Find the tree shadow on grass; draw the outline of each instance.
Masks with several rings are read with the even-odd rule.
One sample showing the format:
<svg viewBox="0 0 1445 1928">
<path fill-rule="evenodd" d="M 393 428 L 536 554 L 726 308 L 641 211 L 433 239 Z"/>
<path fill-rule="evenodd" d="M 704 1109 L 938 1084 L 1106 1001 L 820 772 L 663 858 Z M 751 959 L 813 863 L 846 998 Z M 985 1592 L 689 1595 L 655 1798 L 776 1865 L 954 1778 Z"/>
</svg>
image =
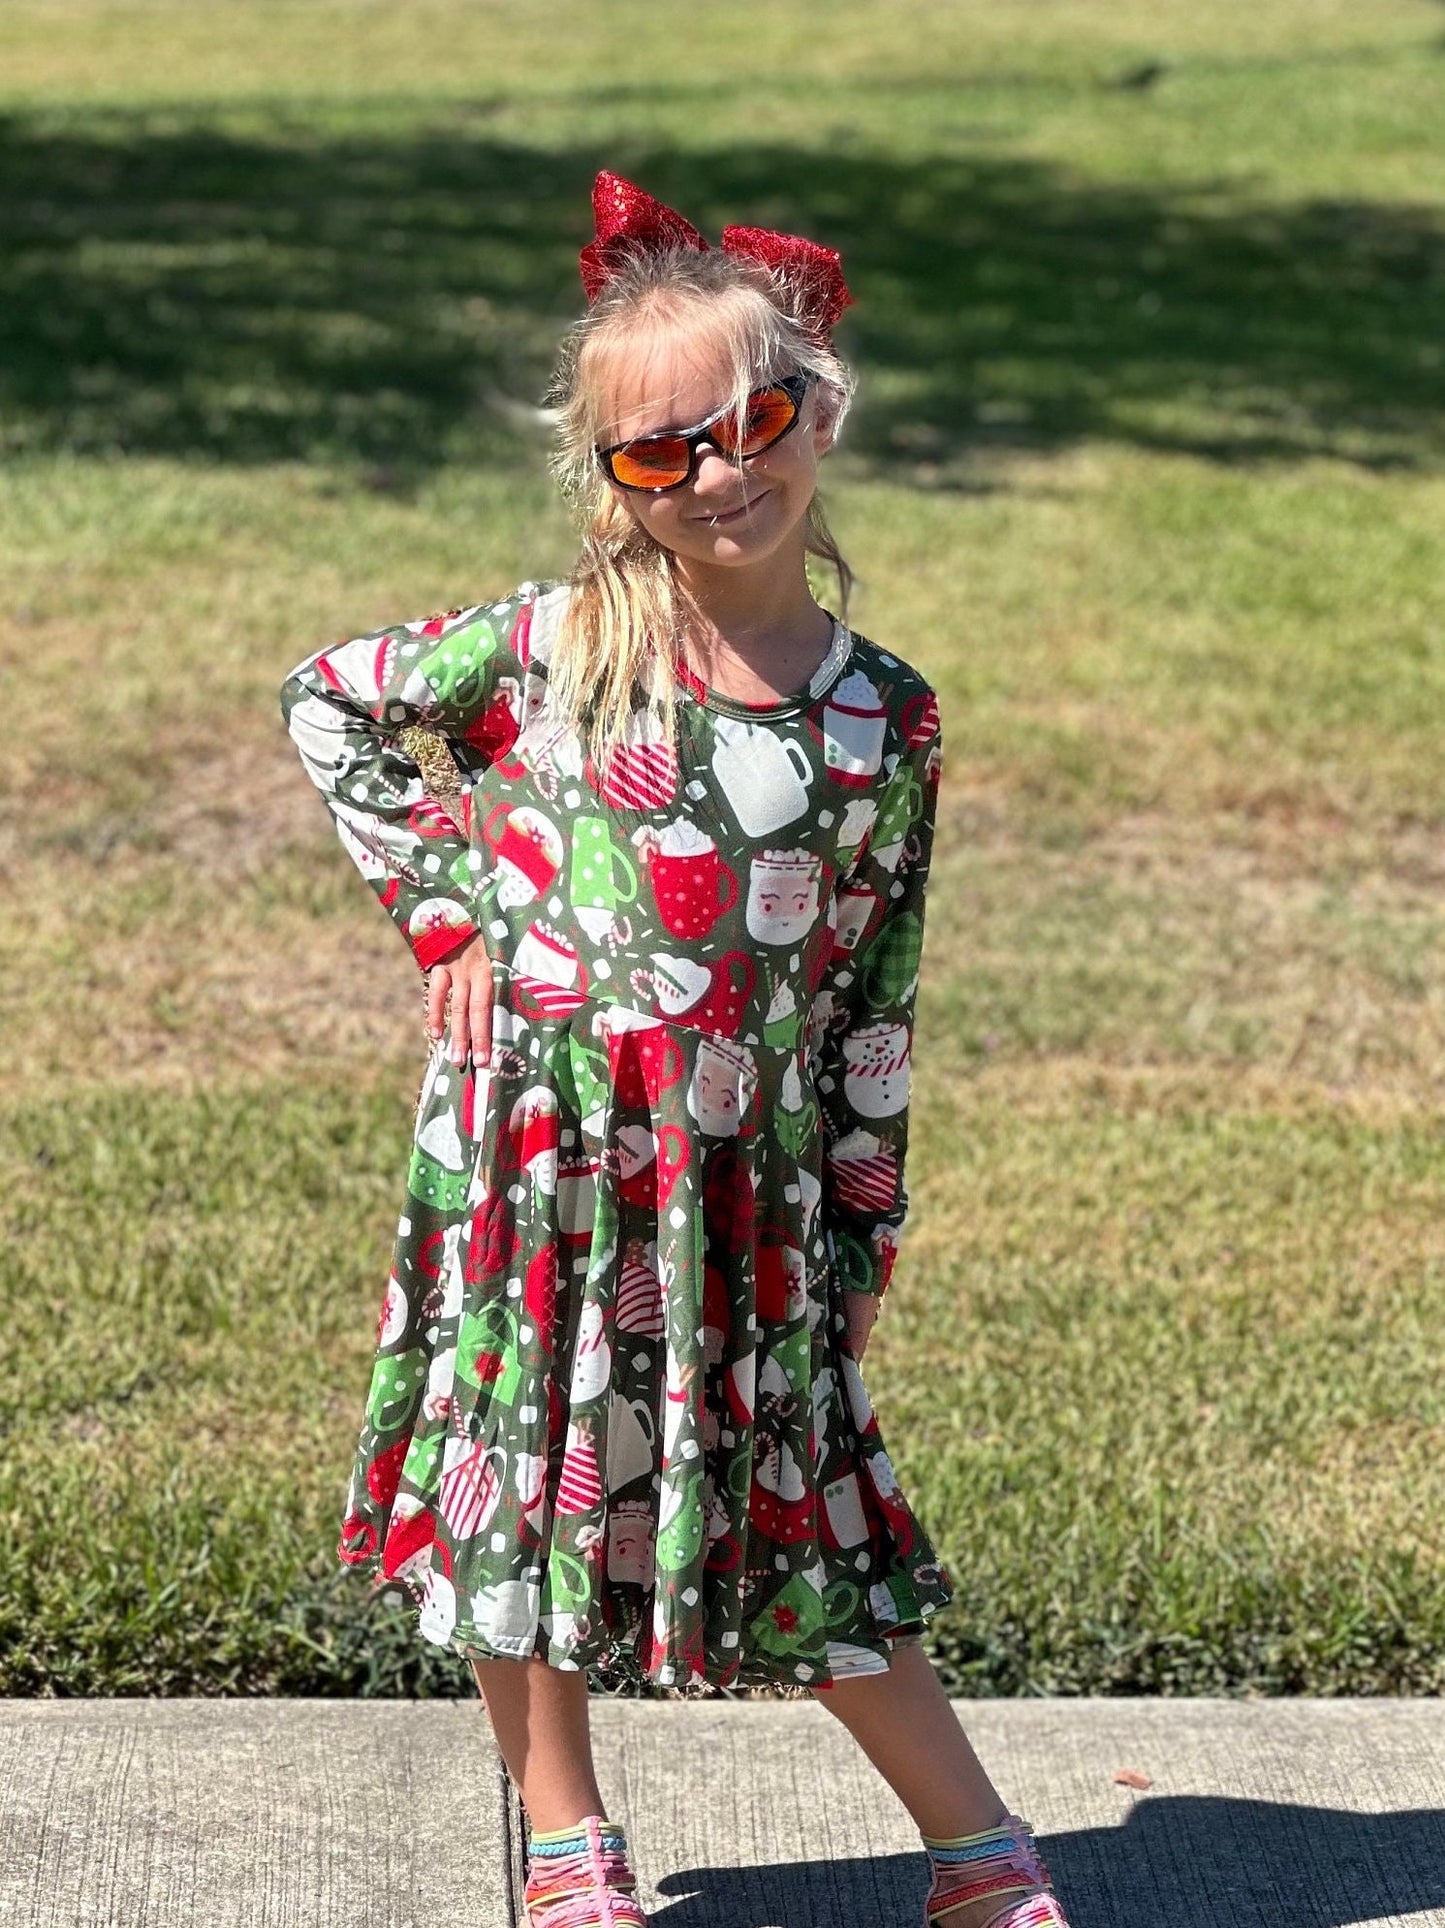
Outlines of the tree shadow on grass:
<svg viewBox="0 0 1445 1928">
<path fill-rule="evenodd" d="M 1155 1797 L 1137 1804 L 1125 1825 L 1040 1836 L 1039 1845 L 1073 1928 L 1136 1928 L 1140 1923 L 1165 1921 L 1176 1928 L 1335 1928 L 1445 1908 L 1445 1811 L 1362 1813 L 1217 1797 Z M 856 1928 L 916 1928 L 927 1884 L 926 1863 L 921 1854 L 684 1871 L 662 1878 L 658 1893 L 675 1897 L 653 1913 L 661 1928 Z"/>
<path fill-rule="evenodd" d="M 487 135 L 485 102 L 438 117 L 427 134 L 314 133 L 292 114 L 265 140 L 223 132 L 196 116 L 97 113 L 61 132 L 16 114 L 0 119 L 0 236 L 8 298 L 0 306 L 0 448 L 146 453 L 240 464 L 287 459 L 371 463 L 415 476 L 441 463 L 489 461 L 516 445 L 517 425 L 495 398 L 539 400 L 561 329 L 581 305 L 575 251 L 588 236 L 591 153 L 527 149 Z M 694 154 L 633 153 L 628 170 L 714 235 L 728 218 L 787 226 L 839 244 L 857 300 L 840 333 L 867 378 L 848 440 L 871 466 L 947 486 L 973 449 L 1001 441 L 1047 450 L 1096 435 L 1233 462 L 1323 454 L 1378 467 L 1436 467 L 1445 417 L 1445 217 L 1429 208 L 1343 200 L 1251 204 L 1235 182 L 1143 189 L 1080 180 L 1041 163 L 983 156 L 908 160 L 753 145 Z"/>
</svg>

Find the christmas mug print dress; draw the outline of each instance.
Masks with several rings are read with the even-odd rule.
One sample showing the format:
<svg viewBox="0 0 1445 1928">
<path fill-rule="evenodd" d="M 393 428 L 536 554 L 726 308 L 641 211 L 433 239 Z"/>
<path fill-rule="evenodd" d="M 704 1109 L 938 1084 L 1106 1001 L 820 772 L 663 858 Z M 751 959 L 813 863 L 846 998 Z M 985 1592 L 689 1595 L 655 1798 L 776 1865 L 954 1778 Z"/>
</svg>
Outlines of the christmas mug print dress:
<svg viewBox="0 0 1445 1928">
<path fill-rule="evenodd" d="M 452 1066 L 445 1037 L 430 1051 L 338 1555 L 418 1606 L 420 1635 L 466 1656 L 534 1656 L 620 1682 L 813 1685 L 886 1667 L 890 1649 L 953 1597 L 949 1581 L 897 1482 L 846 1334 L 842 1289 L 885 1290 L 902 1221 L 912 1025 L 940 753 L 937 700 L 917 671 L 842 625 L 806 689 L 767 707 L 746 706 L 695 685 L 679 696 L 675 744 L 637 712 L 627 741 L 601 772 L 548 703 L 547 664 L 569 588 L 526 583 L 507 599 L 389 628 L 325 649 L 294 669 L 280 690 L 286 725 L 345 845 L 427 970 L 480 931 L 497 982 L 490 1062 Z M 461 823 L 436 802 L 396 733 L 416 725 L 445 739 L 463 778 Z"/>
</svg>

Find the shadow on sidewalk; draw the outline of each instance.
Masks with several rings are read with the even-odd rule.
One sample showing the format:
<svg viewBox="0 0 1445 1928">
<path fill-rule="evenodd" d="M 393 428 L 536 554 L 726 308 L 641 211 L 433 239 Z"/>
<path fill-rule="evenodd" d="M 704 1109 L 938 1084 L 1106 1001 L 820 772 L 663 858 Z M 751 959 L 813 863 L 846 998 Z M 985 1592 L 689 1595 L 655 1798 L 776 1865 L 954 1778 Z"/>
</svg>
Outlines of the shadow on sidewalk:
<svg viewBox="0 0 1445 1928">
<path fill-rule="evenodd" d="M 1040 1836 L 1041 1849 L 1074 1928 L 1138 1928 L 1141 1923 L 1167 1921 L 1172 1928 L 1334 1928 L 1445 1907 L 1445 1811 L 1433 1809 L 1368 1814 L 1221 1797 L 1161 1797 L 1141 1801 L 1123 1826 Z M 673 1928 L 920 1928 L 926 1877 L 922 1854 L 730 1868 L 689 1869 L 662 1878 L 655 1920 Z"/>
</svg>

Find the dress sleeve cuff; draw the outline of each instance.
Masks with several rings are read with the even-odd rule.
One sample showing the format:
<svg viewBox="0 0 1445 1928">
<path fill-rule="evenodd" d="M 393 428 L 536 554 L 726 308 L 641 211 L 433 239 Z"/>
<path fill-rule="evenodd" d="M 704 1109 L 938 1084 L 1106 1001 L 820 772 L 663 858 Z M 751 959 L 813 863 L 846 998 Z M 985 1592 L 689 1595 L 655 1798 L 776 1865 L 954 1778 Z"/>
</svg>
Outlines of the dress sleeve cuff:
<svg viewBox="0 0 1445 1928">
<path fill-rule="evenodd" d="M 478 927 L 453 899 L 439 897 L 424 900 L 413 910 L 404 927 L 404 934 L 422 971 L 427 972 L 450 957 L 478 932 Z"/>
</svg>

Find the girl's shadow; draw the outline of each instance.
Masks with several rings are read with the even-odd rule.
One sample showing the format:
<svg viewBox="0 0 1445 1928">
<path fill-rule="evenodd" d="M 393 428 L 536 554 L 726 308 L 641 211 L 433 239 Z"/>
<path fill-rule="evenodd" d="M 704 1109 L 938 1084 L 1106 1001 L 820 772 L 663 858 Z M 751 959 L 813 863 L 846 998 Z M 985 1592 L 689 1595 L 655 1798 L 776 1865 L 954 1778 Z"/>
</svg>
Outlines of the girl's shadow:
<svg viewBox="0 0 1445 1928">
<path fill-rule="evenodd" d="M 1041 1836 L 1039 1844 L 1074 1928 L 1137 1928 L 1142 1922 L 1167 1921 L 1171 1928 L 1332 1928 L 1437 1910 L 1445 1922 L 1445 1809 L 1368 1814 L 1230 1798 L 1181 1796 L 1143 1800 L 1123 1825 Z M 691 1868 L 663 1878 L 654 1919 L 668 1928 L 920 1928 L 926 1880 L 924 1856 L 900 1854 L 865 1860 L 822 1860 L 732 1868 Z"/>
</svg>

